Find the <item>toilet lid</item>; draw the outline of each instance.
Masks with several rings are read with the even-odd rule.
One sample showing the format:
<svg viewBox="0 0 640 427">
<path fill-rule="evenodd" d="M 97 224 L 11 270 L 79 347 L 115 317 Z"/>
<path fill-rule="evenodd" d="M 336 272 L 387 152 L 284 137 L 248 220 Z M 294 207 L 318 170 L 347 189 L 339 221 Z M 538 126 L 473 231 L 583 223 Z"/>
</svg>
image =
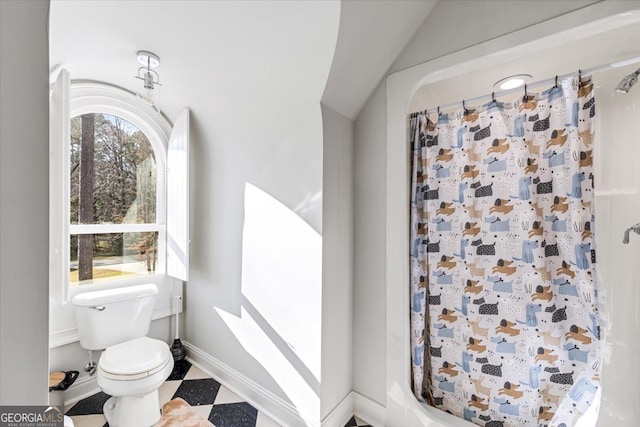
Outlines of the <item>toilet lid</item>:
<svg viewBox="0 0 640 427">
<path fill-rule="evenodd" d="M 134 377 L 139 378 L 151 375 L 165 367 L 169 362 L 171 355 L 167 344 L 162 341 L 146 337 L 143 337 L 112 346 L 106 349 L 102 354 L 99 361 L 99 369 L 104 373 L 106 377 Z"/>
</svg>

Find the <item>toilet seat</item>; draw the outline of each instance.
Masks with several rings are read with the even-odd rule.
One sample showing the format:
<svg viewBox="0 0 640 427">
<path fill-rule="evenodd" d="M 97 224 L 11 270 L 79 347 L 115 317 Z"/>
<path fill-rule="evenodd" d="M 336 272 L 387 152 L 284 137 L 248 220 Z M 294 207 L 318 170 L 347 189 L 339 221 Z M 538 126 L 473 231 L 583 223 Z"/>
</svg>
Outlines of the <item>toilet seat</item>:
<svg viewBox="0 0 640 427">
<path fill-rule="evenodd" d="M 168 346 L 165 342 L 147 337 L 142 337 L 113 346 L 106 349 L 101 356 L 99 361 L 98 368 L 99 373 L 103 378 L 120 381 L 130 381 L 145 378 L 153 375 L 164 370 L 172 360 L 172 356 Z"/>
</svg>

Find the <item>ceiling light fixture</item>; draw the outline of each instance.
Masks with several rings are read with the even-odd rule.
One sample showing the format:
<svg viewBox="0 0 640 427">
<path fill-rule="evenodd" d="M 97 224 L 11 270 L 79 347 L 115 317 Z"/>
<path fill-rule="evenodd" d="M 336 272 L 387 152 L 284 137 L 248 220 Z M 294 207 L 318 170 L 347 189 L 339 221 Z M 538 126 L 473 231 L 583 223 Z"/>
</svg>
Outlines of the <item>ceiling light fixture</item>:
<svg viewBox="0 0 640 427">
<path fill-rule="evenodd" d="M 526 83 L 530 82 L 532 80 L 532 76 L 528 74 L 517 74 L 515 75 L 509 76 L 499 80 L 493 85 L 494 88 L 498 88 L 502 90 L 506 90 L 516 88 L 521 86 Z"/>
<path fill-rule="evenodd" d="M 158 110 L 157 104 L 158 102 L 154 90 L 156 85 L 161 86 L 159 79 L 159 74 L 151 68 L 157 68 L 160 64 L 160 58 L 154 53 L 147 51 L 137 51 L 137 61 L 144 66 L 138 68 L 137 76 L 133 76 L 138 79 L 143 80 L 144 94 L 140 95 L 149 105 Z"/>
</svg>

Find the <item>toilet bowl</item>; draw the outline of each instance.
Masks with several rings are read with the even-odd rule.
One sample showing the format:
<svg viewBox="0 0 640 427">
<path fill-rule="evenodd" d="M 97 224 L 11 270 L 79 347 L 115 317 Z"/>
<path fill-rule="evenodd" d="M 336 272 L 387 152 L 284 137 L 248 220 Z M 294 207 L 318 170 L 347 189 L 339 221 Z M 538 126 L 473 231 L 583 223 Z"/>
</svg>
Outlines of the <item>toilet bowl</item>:
<svg viewBox="0 0 640 427">
<path fill-rule="evenodd" d="M 113 396 L 120 396 L 128 394 L 148 393 L 150 387 L 157 383 L 161 384 L 171 372 L 173 367 L 173 358 L 168 346 L 162 341 L 146 337 L 142 337 L 107 348 L 100 358 L 98 366 L 98 384 L 109 394 Z"/>
<path fill-rule="evenodd" d="M 173 370 L 174 363 L 172 355 L 166 343 L 146 337 L 142 337 L 107 348 L 100 358 L 97 371 L 98 379 L 98 384 L 105 393 L 112 396 L 104 405 L 103 412 L 110 425 L 126 427 L 131 426 L 153 426 L 160 418 L 159 403 L 157 390 Z"/>
<path fill-rule="evenodd" d="M 103 412 L 111 427 L 151 427 L 160 420 L 160 410 L 158 389 L 171 373 L 174 365 L 173 357 L 167 343 L 147 337 L 153 310 L 153 301 L 159 289 L 154 285 L 141 285 L 130 287 L 82 293 L 75 296 L 72 300 L 82 347 L 88 350 L 104 350 L 98 362 L 97 373 L 97 383 L 105 393 L 112 396 L 104 405 Z"/>
</svg>

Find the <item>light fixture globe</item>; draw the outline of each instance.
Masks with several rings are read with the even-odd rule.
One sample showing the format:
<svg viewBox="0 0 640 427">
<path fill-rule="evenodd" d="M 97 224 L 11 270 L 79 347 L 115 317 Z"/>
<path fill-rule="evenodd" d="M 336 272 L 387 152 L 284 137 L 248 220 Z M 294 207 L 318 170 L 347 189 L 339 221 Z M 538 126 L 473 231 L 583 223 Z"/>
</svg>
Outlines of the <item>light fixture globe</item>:
<svg viewBox="0 0 640 427">
<path fill-rule="evenodd" d="M 516 88 L 521 86 L 526 83 L 530 82 L 532 80 L 532 76 L 528 74 L 515 74 L 517 75 L 512 75 L 501 79 L 494 83 L 493 87 L 502 90 L 507 90 Z"/>
<path fill-rule="evenodd" d="M 159 75 L 156 70 L 151 69 L 160 66 L 160 60 L 157 54 L 147 51 L 142 50 L 137 52 L 137 60 L 142 66 L 138 68 L 138 72 L 135 78 L 143 81 L 143 92 L 138 94 L 143 100 L 158 112 L 158 97 L 156 89 L 156 86 L 161 86 Z"/>
</svg>

